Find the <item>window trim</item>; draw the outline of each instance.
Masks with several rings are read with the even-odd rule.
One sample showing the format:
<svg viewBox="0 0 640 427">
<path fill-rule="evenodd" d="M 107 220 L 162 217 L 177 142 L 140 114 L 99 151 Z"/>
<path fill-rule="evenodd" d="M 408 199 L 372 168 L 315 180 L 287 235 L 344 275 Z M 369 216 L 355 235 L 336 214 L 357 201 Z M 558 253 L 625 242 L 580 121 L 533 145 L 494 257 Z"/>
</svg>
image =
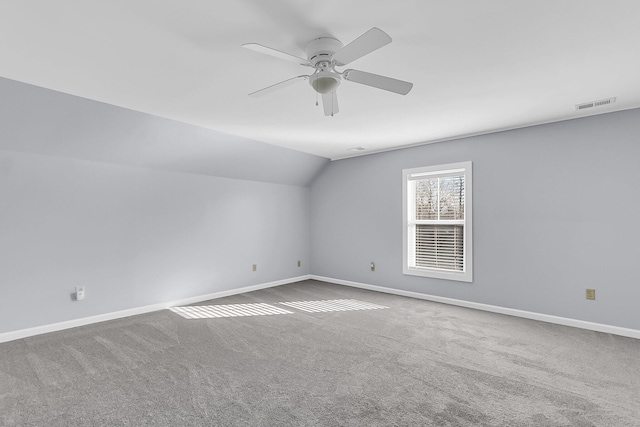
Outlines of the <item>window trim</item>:
<svg viewBox="0 0 640 427">
<path fill-rule="evenodd" d="M 442 279 L 467 282 L 473 282 L 473 270 L 472 217 L 472 161 L 463 162 L 407 169 L 403 169 L 402 174 L 403 208 L 403 274 Z M 411 205 L 412 207 L 415 199 L 409 194 L 410 190 L 409 181 L 414 180 L 421 175 L 428 176 L 437 176 L 461 170 L 464 174 L 465 197 L 464 206 L 465 217 L 463 226 L 464 231 L 463 238 L 463 259 L 464 271 L 460 272 L 431 268 L 409 266 L 409 258 L 413 248 L 409 248 L 410 238 Z M 443 225 L 452 221 L 440 220 Z"/>
</svg>

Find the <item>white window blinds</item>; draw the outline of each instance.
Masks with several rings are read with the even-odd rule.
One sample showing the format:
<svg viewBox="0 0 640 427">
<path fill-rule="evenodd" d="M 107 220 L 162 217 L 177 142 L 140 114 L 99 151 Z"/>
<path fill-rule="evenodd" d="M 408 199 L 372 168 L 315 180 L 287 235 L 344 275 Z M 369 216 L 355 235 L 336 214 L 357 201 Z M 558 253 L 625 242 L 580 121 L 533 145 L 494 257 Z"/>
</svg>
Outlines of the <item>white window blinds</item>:
<svg viewBox="0 0 640 427">
<path fill-rule="evenodd" d="M 463 227 L 455 225 L 448 226 L 444 226 L 420 224 L 416 226 L 415 251 L 416 256 L 415 263 L 415 267 L 423 267 L 457 271 L 464 271 L 463 232 Z"/>
<path fill-rule="evenodd" d="M 436 271 L 434 277 L 453 278 L 470 281 L 465 275 L 467 271 L 467 260 L 468 234 L 466 229 L 469 225 L 467 219 L 467 185 L 470 180 L 470 162 L 463 164 L 449 165 L 404 171 L 405 181 L 405 208 L 406 232 L 405 247 L 405 273 L 427 272 L 419 275 L 430 275 L 428 271 Z M 454 273 L 453 277 L 448 277 L 446 273 Z M 450 168 L 462 165 L 466 167 Z"/>
</svg>

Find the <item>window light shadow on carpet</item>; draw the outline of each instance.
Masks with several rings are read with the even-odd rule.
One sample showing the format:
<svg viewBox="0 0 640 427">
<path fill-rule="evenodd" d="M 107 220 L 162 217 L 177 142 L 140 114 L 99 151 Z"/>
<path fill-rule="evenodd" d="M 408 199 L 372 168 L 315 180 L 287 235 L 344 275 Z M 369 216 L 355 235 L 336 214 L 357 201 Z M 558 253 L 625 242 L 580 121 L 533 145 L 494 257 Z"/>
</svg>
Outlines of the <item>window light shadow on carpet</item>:
<svg viewBox="0 0 640 427">
<path fill-rule="evenodd" d="M 227 317 L 256 316 L 280 314 L 293 314 L 294 312 L 265 303 L 252 303 L 248 304 L 210 305 L 202 305 L 173 307 L 169 308 L 173 312 L 187 319 L 203 319 Z M 361 310 L 384 309 L 389 307 L 351 299 L 341 299 L 339 300 L 303 301 L 289 302 L 283 302 L 277 303 L 288 307 L 307 312 L 323 312 L 346 311 Z"/>
<path fill-rule="evenodd" d="M 303 301 L 293 302 L 280 302 L 280 304 L 308 312 L 324 312 L 337 311 L 360 310 L 383 309 L 388 308 L 388 307 L 351 299 L 342 299 L 340 300 Z"/>
<path fill-rule="evenodd" d="M 190 319 L 217 318 L 225 317 L 256 316 L 282 314 L 292 314 L 293 312 L 264 303 L 252 303 L 248 304 L 211 305 L 201 306 L 191 306 L 171 307 L 170 310 L 179 315 L 185 318 Z"/>
</svg>

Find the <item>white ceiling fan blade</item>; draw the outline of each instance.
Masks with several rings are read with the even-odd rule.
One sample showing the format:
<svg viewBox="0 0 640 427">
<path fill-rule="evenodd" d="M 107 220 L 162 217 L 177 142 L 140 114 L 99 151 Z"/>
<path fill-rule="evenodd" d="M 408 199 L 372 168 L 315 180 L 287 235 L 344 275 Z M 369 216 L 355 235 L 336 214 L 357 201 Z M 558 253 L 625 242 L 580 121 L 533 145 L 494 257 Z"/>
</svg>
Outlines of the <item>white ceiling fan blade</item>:
<svg viewBox="0 0 640 427">
<path fill-rule="evenodd" d="M 339 112 L 338 106 L 337 95 L 337 91 L 335 91 L 326 94 L 322 94 L 322 100 L 324 112 L 325 116 L 332 116 Z"/>
<path fill-rule="evenodd" d="M 241 45 L 242 47 L 261 53 L 289 61 L 294 62 L 301 65 L 309 66 L 311 65 L 308 60 L 297 56 L 258 44 L 254 43 L 249 43 Z"/>
<path fill-rule="evenodd" d="M 303 80 L 307 80 L 309 76 L 305 75 L 300 75 L 284 81 L 275 84 L 259 90 L 251 93 L 248 95 L 254 97 L 258 97 L 269 94 L 273 92 L 296 83 Z"/>
<path fill-rule="evenodd" d="M 383 31 L 375 27 L 374 27 L 369 30 L 334 54 L 332 59 L 340 65 L 346 65 L 355 60 L 384 46 L 392 41 L 391 37 Z"/>
<path fill-rule="evenodd" d="M 379 75 L 356 70 L 345 70 L 342 77 L 346 80 L 378 88 L 403 95 L 405 95 L 412 89 L 413 84 L 408 82 L 395 79 Z"/>
</svg>

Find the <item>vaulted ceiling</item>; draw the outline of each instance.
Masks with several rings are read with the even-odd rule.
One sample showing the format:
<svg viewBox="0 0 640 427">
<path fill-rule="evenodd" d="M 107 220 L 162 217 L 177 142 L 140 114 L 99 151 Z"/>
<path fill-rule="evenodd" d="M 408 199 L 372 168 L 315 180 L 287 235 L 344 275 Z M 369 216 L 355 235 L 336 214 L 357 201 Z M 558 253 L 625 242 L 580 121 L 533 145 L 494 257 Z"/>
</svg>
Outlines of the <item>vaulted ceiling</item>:
<svg viewBox="0 0 640 427">
<path fill-rule="evenodd" d="M 506 1 L 502 0 L 406 0 L 394 2 L 378 0 L 236 0 L 232 1 L 170 0 L 7 0 L 0 2 L 0 76 L 234 135 L 334 159 L 472 135 L 640 107 L 640 2 L 633 0 Z M 254 42 L 302 57 L 308 42 L 319 37 L 334 37 L 347 44 L 374 26 L 388 33 L 394 41 L 348 65 L 352 68 L 412 82 L 415 87 L 405 96 L 346 81 L 338 88 L 339 113 L 328 118 L 316 104 L 316 92 L 304 81 L 260 98 L 248 97 L 248 93 L 312 70 L 307 67 L 242 48 L 242 44 Z M 575 105 L 614 97 L 615 103 L 578 110 Z"/>
</svg>

